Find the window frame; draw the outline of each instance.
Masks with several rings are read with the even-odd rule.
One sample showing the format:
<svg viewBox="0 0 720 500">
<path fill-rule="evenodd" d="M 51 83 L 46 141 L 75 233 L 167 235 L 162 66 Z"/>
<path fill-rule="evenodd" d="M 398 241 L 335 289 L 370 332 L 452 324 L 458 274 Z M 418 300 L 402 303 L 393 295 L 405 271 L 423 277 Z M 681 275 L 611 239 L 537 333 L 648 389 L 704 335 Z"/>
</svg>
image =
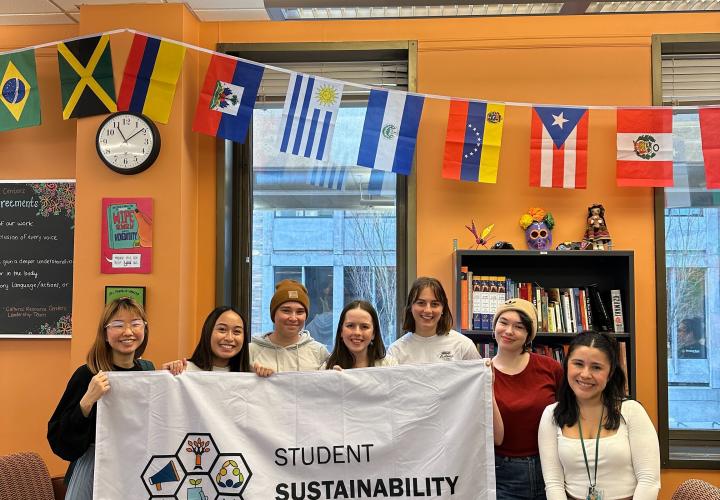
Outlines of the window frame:
<svg viewBox="0 0 720 500">
<path fill-rule="evenodd" d="M 660 446 L 661 464 L 663 468 L 700 469 L 720 470 L 720 431 L 704 430 L 677 430 L 669 428 L 668 363 L 668 333 L 667 315 L 665 221 L 665 194 L 663 188 L 654 188 L 656 290 L 657 362 L 658 431 Z M 662 54 L 676 54 L 709 52 L 716 53 L 720 52 L 720 34 L 652 35 L 652 94 L 654 106 L 662 106 Z M 690 456 L 704 456 L 704 459 L 691 459 Z"/>
<path fill-rule="evenodd" d="M 249 319 L 251 314 L 251 238 L 241 238 L 252 232 L 252 217 L 242 217 L 253 212 L 251 160 L 252 126 L 245 143 L 241 144 L 221 139 L 217 140 L 216 169 L 216 302 L 235 305 Z M 292 59 L 298 61 L 329 61 L 362 60 L 375 61 L 396 58 L 400 54 L 408 60 L 408 92 L 416 91 L 417 75 L 417 40 L 366 42 L 247 43 L 226 43 L 218 44 L 216 51 L 271 65 L 276 61 Z M 397 175 L 396 221 L 397 319 L 396 337 L 402 335 L 401 327 L 406 295 L 417 274 L 416 245 L 416 175 L 414 167 L 409 176 Z"/>
</svg>

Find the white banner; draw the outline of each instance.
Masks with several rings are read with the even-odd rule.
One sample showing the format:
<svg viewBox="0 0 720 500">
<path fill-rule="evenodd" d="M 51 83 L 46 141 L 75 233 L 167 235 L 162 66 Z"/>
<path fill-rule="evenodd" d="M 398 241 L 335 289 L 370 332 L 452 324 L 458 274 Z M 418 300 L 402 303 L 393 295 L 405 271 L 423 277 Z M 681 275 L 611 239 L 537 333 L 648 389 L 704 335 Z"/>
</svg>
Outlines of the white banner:
<svg viewBox="0 0 720 500">
<path fill-rule="evenodd" d="M 111 389 L 98 403 L 94 497 L 103 500 L 162 498 L 189 500 L 312 500 L 372 498 L 495 499 L 491 370 L 481 361 L 461 361 L 435 364 L 337 371 L 278 373 L 266 379 L 244 373 L 193 372 L 174 377 L 166 372 L 109 373 Z"/>
</svg>

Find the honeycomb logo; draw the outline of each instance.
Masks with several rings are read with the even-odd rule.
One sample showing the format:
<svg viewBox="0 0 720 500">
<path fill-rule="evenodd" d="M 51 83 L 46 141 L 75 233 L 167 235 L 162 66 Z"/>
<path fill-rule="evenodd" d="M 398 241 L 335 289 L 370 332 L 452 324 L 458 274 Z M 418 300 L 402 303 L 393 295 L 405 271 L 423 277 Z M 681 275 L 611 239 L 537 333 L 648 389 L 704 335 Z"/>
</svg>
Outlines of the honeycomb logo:
<svg viewBox="0 0 720 500">
<path fill-rule="evenodd" d="M 183 439 L 174 455 L 152 455 L 141 475 L 141 479 L 150 499 L 159 498 L 169 498 L 179 500 L 240 500 L 252 473 L 241 453 L 224 453 L 219 450 L 211 434 L 207 433 L 189 433 Z"/>
</svg>

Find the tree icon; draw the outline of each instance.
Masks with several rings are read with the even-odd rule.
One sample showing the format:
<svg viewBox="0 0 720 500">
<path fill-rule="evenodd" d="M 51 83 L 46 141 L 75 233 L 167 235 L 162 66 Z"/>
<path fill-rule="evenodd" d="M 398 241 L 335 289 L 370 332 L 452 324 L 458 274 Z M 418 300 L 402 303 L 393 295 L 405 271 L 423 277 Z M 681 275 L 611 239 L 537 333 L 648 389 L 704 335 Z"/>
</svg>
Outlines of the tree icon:
<svg viewBox="0 0 720 500">
<path fill-rule="evenodd" d="M 189 446 L 186 450 L 187 452 L 191 452 L 195 454 L 195 465 L 194 469 L 202 469 L 201 458 L 202 454 L 210 451 L 209 445 L 211 441 L 204 441 L 200 438 L 198 438 L 194 441 L 190 440 L 186 441 Z"/>
</svg>

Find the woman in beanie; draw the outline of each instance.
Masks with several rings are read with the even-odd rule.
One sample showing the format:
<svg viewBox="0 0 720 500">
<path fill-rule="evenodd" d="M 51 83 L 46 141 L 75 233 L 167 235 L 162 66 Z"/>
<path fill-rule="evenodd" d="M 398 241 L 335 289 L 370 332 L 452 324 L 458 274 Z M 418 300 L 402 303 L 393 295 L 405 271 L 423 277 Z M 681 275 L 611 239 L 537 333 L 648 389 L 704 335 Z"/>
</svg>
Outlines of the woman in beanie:
<svg viewBox="0 0 720 500">
<path fill-rule="evenodd" d="M 517 298 L 508 300 L 499 306 L 493 318 L 493 335 L 497 343 L 497 353 L 492 361 L 495 373 L 494 392 L 506 431 L 502 443 L 495 446 L 496 477 L 497 499 L 545 499 L 545 488 L 539 456 L 538 441 L 538 429 L 541 417 L 546 406 L 556 401 L 556 394 L 563 378 L 562 366 L 552 358 L 531 352 L 531 343 L 537 332 L 537 314 L 533 303 Z"/>
<path fill-rule="evenodd" d="M 324 345 L 313 339 L 308 331 L 303 329 L 310 307 L 307 289 L 299 282 L 289 279 L 285 279 L 278 283 L 270 304 L 270 313 L 274 326 L 273 331 L 259 337 L 253 337 L 250 346 L 249 352 L 251 365 L 260 367 L 257 371 L 267 368 L 276 372 L 289 371 L 307 371 L 318 370 L 328 357 L 329 353 Z"/>
</svg>

